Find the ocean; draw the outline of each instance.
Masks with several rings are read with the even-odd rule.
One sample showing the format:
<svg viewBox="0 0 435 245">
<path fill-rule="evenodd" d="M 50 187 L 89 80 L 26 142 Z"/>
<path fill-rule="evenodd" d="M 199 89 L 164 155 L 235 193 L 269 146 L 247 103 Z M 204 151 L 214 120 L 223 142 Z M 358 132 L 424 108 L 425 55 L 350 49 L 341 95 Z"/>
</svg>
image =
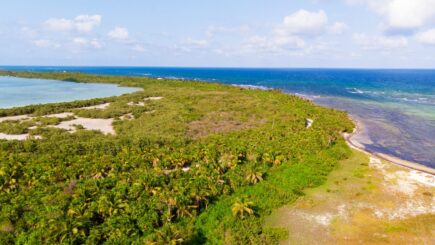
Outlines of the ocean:
<svg viewBox="0 0 435 245">
<path fill-rule="evenodd" d="M 68 71 L 83 72 L 95 74 L 158 77 L 174 79 L 182 79 L 197 80 L 237 85 L 252 86 L 262 89 L 279 89 L 285 92 L 308 98 L 321 105 L 347 111 L 354 118 L 363 123 L 364 127 L 364 132 L 359 139 L 368 150 L 386 154 L 435 168 L 435 70 L 398 70 L 344 69 L 278 69 L 254 68 L 250 69 L 238 68 L 178 68 L 134 67 L 1 67 L 0 69 L 46 71 Z"/>
</svg>

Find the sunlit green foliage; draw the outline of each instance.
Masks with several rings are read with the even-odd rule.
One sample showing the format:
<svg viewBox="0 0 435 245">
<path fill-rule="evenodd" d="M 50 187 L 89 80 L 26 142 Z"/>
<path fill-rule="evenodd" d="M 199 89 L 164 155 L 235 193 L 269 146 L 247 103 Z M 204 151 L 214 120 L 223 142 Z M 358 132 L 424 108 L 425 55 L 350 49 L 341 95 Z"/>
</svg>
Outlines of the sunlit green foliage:
<svg viewBox="0 0 435 245">
<path fill-rule="evenodd" d="M 33 134 L 43 135 L 43 140 L 11 141 L 0 141 L 0 244 L 56 244 L 104 243 L 113 244 L 169 244 L 174 243 L 205 244 L 274 244 L 284 235 L 282 230 L 263 227 L 263 219 L 272 209 L 294 200 L 301 195 L 304 188 L 320 185 L 339 160 L 349 156 L 349 150 L 340 136 L 341 131 L 351 131 L 353 126 L 344 113 L 314 105 L 308 101 L 276 91 L 247 90 L 219 84 L 132 77 L 100 76 L 67 73 L 0 72 L 0 75 L 46 78 L 78 82 L 101 82 L 140 87 L 145 90 L 119 97 L 0 110 L 0 116 L 30 114 L 38 116 L 69 111 L 84 117 L 115 118 L 116 137 L 95 131 L 79 130 L 73 134 L 55 128 L 40 128 Z M 109 108 L 102 110 L 73 109 L 111 101 Z M 144 106 L 127 105 L 131 102 L 139 102 L 150 96 L 162 96 L 162 100 L 146 101 Z M 305 118 L 313 118 L 314 124 L 308 130 L 305 126 Z M 119 117 L 132 113 L 131 120 L 120 120 Z"/>
<path fill-rule="evenodd" d="M 254 213 L 254 211 L 252 207 L 253 205 L 253 203 L 249 201 L 243 200 L 237 200 L 232 206 L 232 211 L 233 215 L 238 217 L 242 219 L 246 216 L 249 215 L 253 215 Z"/>
</svg>

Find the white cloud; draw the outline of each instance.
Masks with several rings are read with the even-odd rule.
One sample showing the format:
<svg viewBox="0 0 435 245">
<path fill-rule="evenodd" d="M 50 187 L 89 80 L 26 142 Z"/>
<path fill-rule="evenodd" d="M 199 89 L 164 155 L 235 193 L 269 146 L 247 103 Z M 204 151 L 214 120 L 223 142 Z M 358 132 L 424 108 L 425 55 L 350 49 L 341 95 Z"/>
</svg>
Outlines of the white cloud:
<svg viewBox="0 0 435 245">
<path fill-rule="evenodd" d="M 146 52 L 146 49 L 141 45 L 137 44 L 133 46 L 132 49 L 134 51 L 139 52 L 143 53 L 141 52 Z"/>
<path fill-rule="evenodd" d="M 129 34 L 128 29 L 121 27 L 116 27 L 108 33 L 108 35 L 111 39 L 118 40 L 124 40 L 124 41 L 129 39 Z"/>
<path fill-rule="evenodd" d="M 199 50 L 203 51 L 207 48 L 208 48 L 210 44 L 208 40 L 204 40 L 188 38 L 188 39 L 185 40 L 180 43 L 182 44 L 178 44 L 171 47 L 177 51 L 187 53 L 191 52 L 195 50 Z"/>
<path fill-rule="evenodd" d="M 221 26 L 209 26 L 205 33 L 206 39 L 195 39 L 189 38 L 178 45 L 173 45 L 172 49 L 183 52 L 192 52 L 193 50 L 210 51 L 224 56 L 239 55 L 251 55 L 257 53 L 277 55 L 290 55 L 307 53 L 316 53 L 323 52 L 333 46 L 323 40 L 322 37 L 329 34 L 340 34 L 346 31 L 348 27 L 344 22 L 334 22 L 330 24 L 326 13 L 322 10 L 312 12 L 301 9 L 283 18 L 282 22 L 272 27 L 269 33 L 263 34 L 255 34 L 253 28 L 248 26 L 237 26 L 233 27 Z M 231 43 L 231 45 L 222 45 L 217 34 L 223 34 L 225 43 Z M 227 41 L 230 37 L 230 42 Z"/>
<path fill-rule="evenodd" d="M 269 42 L 270 45 L 281 48 L 282 49 L 299 49 L 304 47 L 305 45 L 305 41 L 302 39 L 296 36 L 288 36 L 282 37 L 284 36 L 278 36 L 271 40 L 271 42 Z"/>
<path fill-rule="evenodd" d="M 432 29 L 422 32 L 416 34 L 415 39 L 421 43 L 423 44 L 430 45 L 435 45 L 435 29 Z"/>
<path fill-rule="evenodd" d="M 309 44 L 306 41 L 313 41 L 309 38 L 318 37 L 328 33 L 339 34 L 343 33 L 348 28 L 346 24 L 342 22 L 336 22 L 332 25 L 330 27 L 328 17 L 324 11 L 320 10 L 316 12 L 310 12 L 302 9 L 284 18 L 283 22 L 276 27 L 271 35 L 263 37 L 255 36 L 249 39 L 245 44 L 244 49 L 246 50 L 267 52 L 279 54 L 286 54 L 290 52 L 301 51 L 309 52 L 315 50 L 325 49 L 325 45 Z"/>
<path fill-rule="evenodd" d="M 101 24 L 102 19 L 101 15 L 79 15 L 73 19 L 57 18 L 52 18 L 47 20 L 44 24 L 47 29 L 53 31 L 57 31 L 66 32 L 74 30 L 80 32 L 91 32 L 93 29 Z"/>
<path fill-rule="evenodd" d="M 234 34 L 232 33 L 241 34 L 245 34 L 247 33 L 252 29 L 248 26 L 231 27 L 219 26 L 209 26 L 206 31 L 206 36 L 208 37 L 212 37 L 220 33 L 227 33 Z"/>
<path fill-rule="evenodd" d="M 98 49 L 102 48 L 102 44 L 96 39 L 92 39 L 90 40 L 85 38 L 79 37 L 77 37 L 72 40 L 73 44 L 74 44 L 80 47 L 91 47 L 97 49 Z"/>
<path fill-rule="evenodd" d="M 102 20 L 102 16 L 100 15 L 80 15 L 76 17 L 74 21 L 75 27 L 78 31 L 85 32 L 89 32 L 93 30 L 96 27 L 100 25 Z"/>
<path fill-rule="evenodd" d="M 73 28 L 74 27 L 73 22 L 74 21 L 62 18 L 61 19 L 57 18 L 50 18 L 52 19 L 48 19 L 45 23 L 45 25 L 49 30 L 56 31 L 71 31 Z"/>
<path fill-rule="evenodd" d="M 282 24 L 275 30 L 278 35 L 314 35 L 319 34 L 323 32 L 328 23 L 328 18 L 323 10 L 316 12 L 310 12 L 302 9 L 296 12 L 291 15 L 285 17 Z"/>
<path fill-rule="evenodd" d="M 79 45 L 86 45 L 88 44 L 88 40 L 84 38 L 76 37 L 78 38 L 74 38 L 73 40 L 73 43 Z"/>
<path fill-rule="evenodd" d="M 254 36 L 249 38 L 243 46 L 242 51 L 245 53 L 270 53 L 281 54 L 285 53 L 289 51 L 299 50 L 305 47 L 306 43 L 302 38 L 295 36 L 275 36 L 270 38 L 268 37 Z"/>
<path fill-rule="evenodd" d="M 417 28 L 422 26 L 430 19 L 435 15 L 435 0 L 394 0 L 389 2 L 385 11 L 387 24 L 390 28 L 397 29 L 403 29 L 408 30 Z"/>
<path fill-rule="evenodd" d="M 31 42 L 37 47 L 44 48 L 59 48 L 61 45 L 50 40 L 46 39 L 38 39 Z"/>
<path fill-rule="evenodd" d="M 90 45 L 94 47 L 95 48 L 99 49 L 103 47 L 102 45 L 98 40 L 94 39 L 90 41 Z"/>
<path fill-rule="evenodd" d="M 412 32 L 428 24 L 435 16 L 435 0 L 345 0 L 349 3 L 354 4 L 363 4 L 382 16 L 384 25 L 387 32 L 394 33 L 401 33 Z"/>
<path fill-rule="evenodd" d="M 206 40 L 198 40 L 189 38 L 183 43 L 191 47 L 198 48 L 204 48 L 208 46 L 209 44 L 210 43 Z"/>
<path fill-rule="evenodd" d="M 21 33 L 24 37 L 31 38 L 35 38 L 37 35 L 38 34 L 37 31 L 32 28 L 25 26 L 23 27 L 22 27 L 20 31 L 21 31 Z"/>
<path fill-rule="evenodd" d="M 336 22 L 330 26 L 327 14 L 322 10 L 311 12 L 302 9 L 284 18 L 282 23 L 278 24 L 269 35 L 255 35 L 247 38 L 239 50 L 234 50 L 235 53 L 241 54 L 266 53 L 277 55 L 299 55 L 309 53 L 317 53 L 326 51 L 332 46 L 321 40 L 321 36 L 328 34 L 340 34 L 347 30 L 348 26 L 342 22 Z M 220 51 L 216 53 L 228 54 L 228 49 L 214 49 Z"/>
<path fill-rule="evenodd" d="M 408 41 L 407 38 L 403 37 L 396 37 L 374 36 L 369 36 L 365 34 L 359 33 L 357 33 L 353 35 L 353 37 L 354 41 L 365 50 L 382 50 L 400 48 L 404 47 L 408 45 Z"/>
<path fill-rule="evenodd" d="M 341 34 L 345 32 L 347 29 L 348 31 L 348 27 L 345 23 L 341 22 L 336 22 L 328 28 L 331 33 L 336 34 Z"/>
</svg>

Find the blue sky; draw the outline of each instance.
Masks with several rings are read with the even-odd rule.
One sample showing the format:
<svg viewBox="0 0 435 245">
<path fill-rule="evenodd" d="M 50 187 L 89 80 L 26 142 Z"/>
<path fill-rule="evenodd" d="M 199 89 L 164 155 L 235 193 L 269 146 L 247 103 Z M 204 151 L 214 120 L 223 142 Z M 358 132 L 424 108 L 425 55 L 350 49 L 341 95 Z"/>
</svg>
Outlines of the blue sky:
<svg viewBox="0 0 435 245">
<path fill-rule="evenodd" d="M 376 68 L 433 68 L 435 64 L 435 0 L 314 0 L 302 1 L 280 0 L 217 0 L 213 1 L 195 0 L 124 0 L 67 0 L 48 1 L 15 0 L 0 2 L 0 65 L 12 65 L 139 66 L 263 67 L 353 67 Z"/>
</svg>

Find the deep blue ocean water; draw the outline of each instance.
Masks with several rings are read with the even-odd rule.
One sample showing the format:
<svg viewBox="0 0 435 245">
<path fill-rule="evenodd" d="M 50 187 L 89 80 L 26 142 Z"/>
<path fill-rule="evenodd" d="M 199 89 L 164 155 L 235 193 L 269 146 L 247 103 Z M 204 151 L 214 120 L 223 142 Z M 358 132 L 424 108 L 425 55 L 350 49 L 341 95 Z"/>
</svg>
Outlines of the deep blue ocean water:
<svg viewBox="0 0 435 245">
<path fill-rule="evenodd" d="M 38 79 L 32 79 L 8 77 L 0 76 L 0 108 L 9 108 L 34 104 L 39 104 L 59 102 L 64 102 L 104 97 L 116 96 L 137 91 L 139 90 L 135 88 L 119 87 L 113 84 L 78 83 L 61 81 Z"/>
<path fill-rule="evenodd" d="M 348 111 L 350 115 L 362 122 L 365 126 L 364 136 L 360 139 L 369 150 L 387 154 L 435 168 L 435 70 L 379 70 L 357 69 L 253 69 L 231 68 L 165 68 L 143 67 L 2 67 L 6 69 L 44 71 L 73 71 L 97 74 L 157 77 L 199 80 L 229 84 L 257 86 L 261 88 L 273 88 L 280 89 L 286 92 L 308 97 L 318 104 Z"/>
</svg>

